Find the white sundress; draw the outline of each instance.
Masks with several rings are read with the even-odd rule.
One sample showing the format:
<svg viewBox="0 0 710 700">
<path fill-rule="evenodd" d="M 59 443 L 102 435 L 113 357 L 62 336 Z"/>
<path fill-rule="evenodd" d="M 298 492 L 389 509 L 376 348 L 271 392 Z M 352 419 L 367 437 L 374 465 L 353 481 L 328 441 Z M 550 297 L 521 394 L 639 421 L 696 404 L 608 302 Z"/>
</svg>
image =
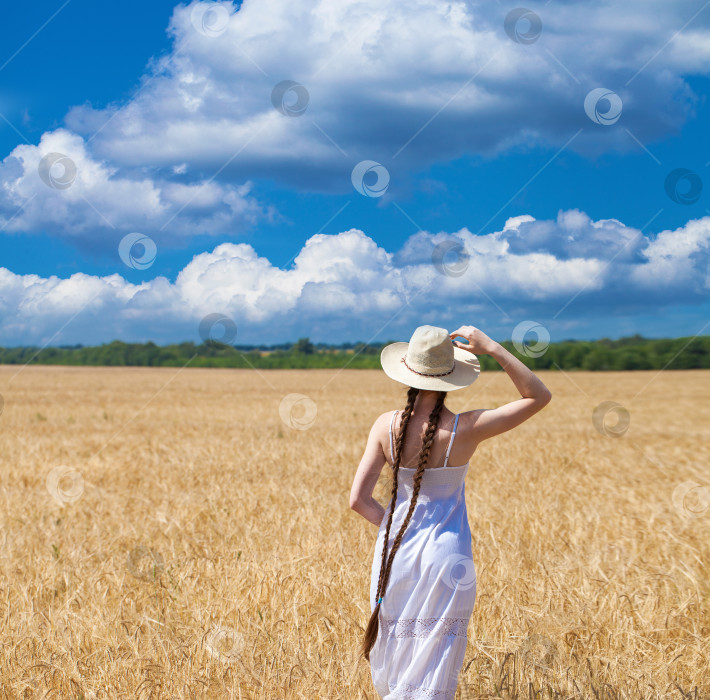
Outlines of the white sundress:
<svg viewBox="0 0 710 700">
<path fill-rule="evenodd" d="M 476 571 L 472 555 L 471 534 L 466 510 L 464 483 L 469 464 L 449 468 L 448 461 L 459 418 L 457 413 L 443 467 L 424 469 L 417 503 L 393 562 L 389 580 L 380 607 L 378 637 L 370 653 L 370 666 L 373 683 L 382 700 L 453 700 L 467 644 L 467 629 L 476 598 Z M 416 468 L 399 467 L 398 490 L 388 546 L 389 553 L 409 507 Z M 372 566 L 370 593 L 370 611 L 375 608 L 385 529 L 390 508 L 388 504 L 378 532 Z M 390 451 L 394 460 L 392 426 L 398 411 L 394 411 L 390 425 Z"/>
</svg>

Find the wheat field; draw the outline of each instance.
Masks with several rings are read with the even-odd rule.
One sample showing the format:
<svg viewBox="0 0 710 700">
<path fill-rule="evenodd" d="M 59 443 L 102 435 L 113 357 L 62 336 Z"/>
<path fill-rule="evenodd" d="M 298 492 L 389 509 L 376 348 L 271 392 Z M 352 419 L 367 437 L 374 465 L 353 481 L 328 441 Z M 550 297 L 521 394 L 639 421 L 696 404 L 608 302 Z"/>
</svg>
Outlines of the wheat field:
<svg viewBox="0 0 710 700">
<path fill-rule="evenodd" d="M 0 367 L 0 486 L 2 498 L 0 698 L 345 698 L 376 700 L 366 662 L 358 657 L 362 632 L 369 616 L 369 582 L 376 528 L 349 508 L 349 492 L 372 422 L 382 412 L 403 406 L 406 389 L 373 370 L 241 370 L 170 368 L 4 367 Z M 710 467 L 710 371 L 622 373 L 539 372 L 554 396 L 550 405 L 519 428 L 481 444 L 471 462 L 465 486 L 477 580 L 477 596 L 456 698 L 710 698 Z M 473 386 L 450 395 L 446 404 L 454 411 L 493 407 L 518 397 L 504 372 L 486 372 Z M 374 495 L 384 504 L 390 487 L 384 470 Z"/>
</svg>

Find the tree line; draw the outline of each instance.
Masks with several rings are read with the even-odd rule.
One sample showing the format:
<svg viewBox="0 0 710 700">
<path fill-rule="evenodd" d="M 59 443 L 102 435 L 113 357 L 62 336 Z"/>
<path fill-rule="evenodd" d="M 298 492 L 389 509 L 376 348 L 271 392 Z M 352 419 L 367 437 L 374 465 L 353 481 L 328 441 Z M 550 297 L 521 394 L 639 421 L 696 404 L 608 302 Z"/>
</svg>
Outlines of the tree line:
<svg viewBox="0 0 710 700">
<path fill-rule="evenodd" d="M 162 346 L 152 343 L 126 343 L 118 340 L 98 346 L 69 346 L 0 348 L 0 364 L 19 365 L 32 364 L 86 366 L 139 366 L 255 368 L 262 369 L 321 368 L 380 368 L 379 357 L 382 347 L 392 341 L 377 344 L 367 343 L 345 343 L 338 345 L 313 343 L 306 337 L 295 342 L 276 345 L 227 345 L 211 340 L 198 344 L 187 342 Z M 648 339 L 638 335 L 612 340 L 605 338 L 592 341 L 569 340 L 552 343 L 541 349 L 534 345 L 518 348 L 510 341 L 500 343 L 532 369 L 605 371 L 618 370 L 688 369 L 710 368 L 710 336 L 687 337 L 670 339 Z M 485 355 L 479 357 L 483 371 L 500 368 L 496 361 Z"/>
</svg>

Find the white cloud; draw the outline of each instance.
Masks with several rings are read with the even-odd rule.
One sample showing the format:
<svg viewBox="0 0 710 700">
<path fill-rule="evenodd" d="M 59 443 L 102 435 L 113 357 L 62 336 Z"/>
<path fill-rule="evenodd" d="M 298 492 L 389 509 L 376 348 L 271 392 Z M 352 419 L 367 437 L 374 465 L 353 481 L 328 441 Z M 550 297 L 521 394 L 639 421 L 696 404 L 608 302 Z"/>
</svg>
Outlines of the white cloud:
<svg viewBox="0 0 710 700">
<path fill-rule="evenodd" d="M 691 291 L 701 295 L 707 295 L 710 288 L 710 237 L 708 233 L 708 216 L 702 219 L 690 221 L 683 228 L 676 230 L 665 230 L 659 233 L 643 254 L 648 260 L 647 264 L 634 268 L 631 273 L 633 283 L 637 285 L 652 288 L 658 285 L 665 289 L 675 287 L 686 292 Z"/>
<path fill-rule="evenodd" d="M 223 184 L 205 179 L 189 183 L 173 182 L 144 173 L 122 174 L 117 166 L 95 158 L 81 137 L 65 129 L 44 133 L 38 146 L 22 144 L 16 147 L 0 164 L 0 226 L 6 233 L 47 231 L 74 238 L 107 238 L 115 245 L 124 232 L 137 231 L 152 234 L 154 238 L 188 237 L 198 233 L 221 234 L 275 215 L 270 207 L 262 207 L 250 193 L 252 182 L 237 185 Z"/>
<path fill-rule="evenodd" d="M 368 0 L 303 0 L 262 0 L 244 3 L 237 12 L 229 1 L 217 5 L 232 14 L 224 31 L 213 37 L 199 32 L 191 20 L 196 3 L 175 7 L 168 29 L 175 42 L 172 53 L 153 63 L 139 93 L 126 105 L 97 109 L 82 104 L 67 114 L 68 127 L 92 139 L 96 155 L 124 167 L 151 166 L 173 168 L 183 165 L 216 171 L 235 153 L 240 153 L 223 171 L 223 177 L 272 177 L 299 187 L 346 190 L 353 164 L 370 157 L 400 173 L 471 153 L 494 153 L 522 144 L 545 142 L 557 148 L 581 127 L 585 131 L 567 147 L 582 152 L 638 149 L 625 128 L 644 144 L 679 127 L 691 111 L 695 99 L 682 76 L 707 73 L 710 65 L 710 33 L 702 15 L 683 31 L 682 40 L 668 43 L 668 27 L 683 27 L 692 9 L 687 3 L 669 3 L 662 0 L 590 3 L 580 2 L 537 8 L 544 29 L 534 44 L 515 43 L 503 29 L 508 10 L 497 3 L 427 0 L 409 3 Z M 616 129 L 599 129 L 582 110 L 585 95 L 596 86 L 618 91 L 625 109 Z M 271 104 L 272 88 L 286 78 L 303 84 L 310 98 L 303 116 L 290 118 L 277 112 Z M 648 102 L 652 110 L 637 107 Z"/>
<path fill-rule="evenodd" d="M 464 314 L 488 318 L 490 324 L 508 327 L 532 313 L 550 328 L 566 328 L 599 315 L 652 312 L 670 304 L 700 304 L 707 301 L 709 288 L 710 217 L 694 220 L 674 231 L 664 231 L 651 240 L 614 220 L 593 221 L 581 211 L 561 211 L 555 221 L 537 221 L 528 216 L 508 220 L 502 230 L 478 237 L 463 229 L 452 234 L 419 232 L 396 254 L 385 250 L 360 230 L 353 229 L 334 235 L 315 234 L 306 242 L 290 269 L 278 269 L 246 243 L 224 243 L 193 258 L 172 283 L 162 276 L 133 285 L 118 274 L 102 277 L 78 273 L 67 279 L 15 274 L 0 267 L 0 344 L 107 342 L 113 339 L 171 341 L 197 339 L 199 321 L 209 313 L 222 313 L 234 319 L 240 332 L 236 342 L 274 342 L 304 334 L 331 338 L 331 332 L 347 339 L 367 339 L 383 327 L 393 331 L 423 322 L 456 323 Z M 444 275 L 432 264 L 432 251 L 443 241 L 459 242 L 469 257 L 467 267 Z M 543 249 L 543 237 L 538 237 L 528 251 L 521 248 L 526 226 L 533 234 L 540 229 L 551 246 L 575 232 L 586 254 L 569 255 L 575 244 L 560 245 L 561 255 Z M 616 254 L 630 240 L 638 247 L 634 258 Z M 556 313 L 573 301 L 571 309 L 557 318 Z"/>
</svg>

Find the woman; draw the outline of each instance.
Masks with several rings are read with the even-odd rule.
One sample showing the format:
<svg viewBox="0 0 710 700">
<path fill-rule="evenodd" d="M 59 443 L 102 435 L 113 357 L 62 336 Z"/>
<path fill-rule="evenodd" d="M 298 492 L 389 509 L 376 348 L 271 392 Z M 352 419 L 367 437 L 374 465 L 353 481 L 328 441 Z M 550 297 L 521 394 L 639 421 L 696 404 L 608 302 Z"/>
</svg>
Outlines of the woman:
<svg viewBox="0 0 710 700">
<path fill-rule="evenodd" d="M 383 699 L 398 698 L 453 700 L 466 647 L 468 625 L 476 598 L 476 577 L 465 501 L 464 482 L 470 459 L 481 441 L 512 429 L 539 412 L 551 399 L 551 392 L 522 362 L 476 327 L 463 326 L 451 333 L 442 328 L 425 325 L 416 329 L 408 343 L 394 343 L 383 348 L 380 361 L 387 376 L 409 387 L 404 410 L 384 413 L 374 423 L 351 489 L 350 507 L 379 527 L 372 567 L 370 606 L 372 613 L 363 642 L 362 655 L 369 661 L 374 686 Z M 508 374 L 522 397 L 495 409 L 478 409 L 454 415 L 444 404 L 447 393 L 471 385 L 481 373 L 476 353 L 491 355 Z M 390 503 L 386 509 L 371 496 L 385 462 L 391 464 L 393 480 Z"/>
</svg>

